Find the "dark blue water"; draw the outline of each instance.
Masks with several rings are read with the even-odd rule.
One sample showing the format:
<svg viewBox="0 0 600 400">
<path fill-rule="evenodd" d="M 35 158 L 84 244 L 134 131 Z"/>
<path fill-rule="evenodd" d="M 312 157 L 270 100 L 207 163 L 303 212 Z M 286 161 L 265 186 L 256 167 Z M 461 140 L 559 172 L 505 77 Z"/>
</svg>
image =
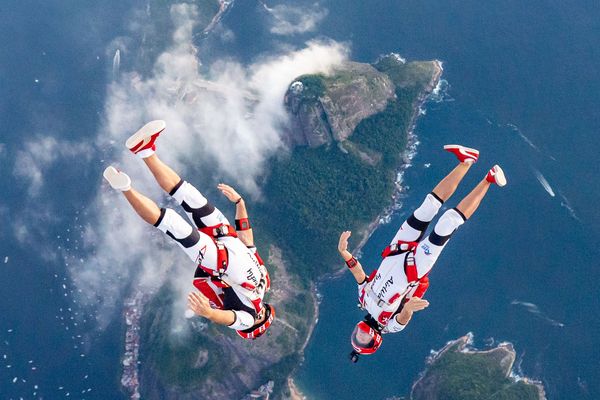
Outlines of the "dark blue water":
<svg viewBox="0 0 600 400">
<path fill-rule="evenodd" d="M 444 143 L 463 143 L 480 149 L 482 156 L 448 205 L 456 204 L 494 162 L 504 166 L 510 185 L 500 191 L 493 188 L 475 216 L 456 235 L 431 274 L 430 309 L 417 316 L 405 333 L 385 337 L 381 353 L 352 367 L 347 361 L 348 335 L 361 313 L 354 308 L 354 288 L 351 277 L 322 284 L 324 296 L 320 321 L 306 355 L 306 362 L 299 376 L 302 387 L 319 398 L 384 397 L 408 392 L 430 348 L 438 348 L 446 341 L 472 330 L 481 343 L 485 338 L 513 341 L 522 359 L 522 373 L 543 380 L 550 398 L 596 398 L 600 397 L 598 349 L 600 330 L 597 257 L 598 224 L 600 216 L 595 206 L 598 192 L 594 165 L 599 161 L 597 135 L 600 119 L 597 107 L 600 85 L 592 66 L 599 62 L 600 10 L 596 2 L 504 1 L 497 2 L 453 1 L 381 1 L 378 5 L 328 1 L 330 15 L 320 32 L 337 40 L 352 40 L 354 57 L 368 62 L 382 52 L 397 51 L 411 59 L 443 59 L 453 101 L 428 106 L 429 111 L 416 128 L 422 144 L 405 181 L 409 187 L 404 207 L 391 223 L 379 229 L 364 249 L 363 263 L 376 268 L 380 248 L 387 242 L 401 222 L 453 164 L 440 149 Z M 533 171 L 538 170 L 547 178 L 557 197 L 551 197 L 538 182 Z M 537 316 L 518 305 L 510 305 L 513 300 L 534 303 L 545 316 Z M 508 124 L 513 124 L 539 149 L 533 149 Z M 550 319 L 564 323 L 564 327 L 554 326 Z M 575 219 L 565 204 L 573 208 Z"/>
<path fill-rule="evenodd" d="M 94 192 L 98 174 L 76 158 L 69 160 L 70 164 L 58 163 L 43 171 L 45 181 L 38 196 L 29 195 L 27 182 L 13 174 L 16 158 L 26 142 L 38 137 L 52 136 L 60 141 L 84 140 L 95 136 L 102 111 L 109 60 L 105 54 L 106 45 L 122 32 L 123 17 L 131 5 L 78 2 L 13 1 L 3 3 L 0 19 L 0 88 L 0 120 L 1 124 L 0 179 L 0 212 L 3 222 L 0 232 L 0 286 L 3 299 L 0 308 L 0 398 L 93 399 L 121 398 L 118 383 L 121 343 L 120 325 L 112 325 L 103 333 L 94 331 L 94 316 L 86 313 L 76 302 L 75 289 L 68 277 L 64 256 L 79 263 L 77 247 L 81 240 L 80 225 Z"/>
<path fill-rule="evenodd" d="M 363 359 L 357 366 L 347 362 L 349 333 L 361 314 L 355 307 L 355 288 L 351 277 L 322 283 L 323 300 L 319 322 L 298 378 L 299 384 L 309 395 L 324 399 L 366 397 L 377 398 L 408 393 L 430 350 L 441 347 L 445 342 L 472 330 L 479 345 L 487 338 L 515 343 L 523 373 L 544 382 L 549 398 L 596 398 L 600 397 L 598 350 L 600 331 L 597 250 L 600 216 L 595 207 L 598 195 L 595 165 L 599 160 L 596 134 L 600 127 L 600 114 L 597 108 L 600 85 L 594 65 L 600 62 L 600 8 L 596 2 L 520 1 L 479 2 L 475 1 L 393 1 L 367 2 L 329 1 L 320 2 L 329 12 L 317 35 L 351 43 L 353 59 L 370 62 L 383 53 L 398 52 L 410 59 L 439 59 L 445 62 L 445 78 L 451 83 L 449 94 L 455 101 L 428 105 L 428 115 L 421 119 L 416 130 L 421 142 L 413 167 L 405 174 L 406 196 L 403 207 L 389 225 L 381 226 L 364 249 L 363 263 L 375 268 L 379 261 L 377 255 L 402 221 L 453 165 L 453 160 L 440 150 L 444 143 L 462 143 L 481 149 L 481 158 L 448 205 L 455 205 L 495 162 L 504 166 L 510 185 L 501 190 L 493 187 L 481 208 L 452 241 L 431 275 L 432 285 L 427 295 L 432 305 L 416 318 L 403 334 L 386 336 L 378 356 Z M 224 23 L 236 32 L 237 40 L 231 47 L 246 60 L 252 60 L 256 50 L 266 51 L 282 42 L 267 35 L 263 24 L 268 15 L 252 2 L 239 2 Z M 547 179 L 556 197 L 552 197 L 536 179 L 536 170 Z M 535 314 L 513 301 L 534 303 L 539 313 Z M 293 37 L 285 42 L 298 45 L 307 37 Z"/>
</svg>

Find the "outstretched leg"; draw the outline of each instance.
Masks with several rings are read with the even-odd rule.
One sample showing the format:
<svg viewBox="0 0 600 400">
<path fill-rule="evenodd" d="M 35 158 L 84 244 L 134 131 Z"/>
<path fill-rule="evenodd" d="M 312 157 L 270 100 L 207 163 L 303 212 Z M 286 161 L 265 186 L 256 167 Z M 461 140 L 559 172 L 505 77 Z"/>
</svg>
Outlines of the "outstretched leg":
<svg viewBox="0 0 600 400">
<path fill-rule="evenodd" d="M 478 183 L 478 184 L 456 207 L 457 210 L 461 212 L 465 219 L 469 219 L 480 205 L 481 201 L 485 196 L 491 184 L 491 183 L 484 179 Z"/>
<path fill-rule="evenodd" d="M 415 260 L 419 278 L 427 274 L 431 269 L 454 232 L 469 218 L 470 218 L 479 206 L 482 200 L 485 196 L 491 184 L 495 183 L 499 186 L 503 186 L 507 183 L 503 173 L 500 167 L 496 165 L 490 171 L 486 177 L 461 201 L 457 207 L 446 211 L 436 224 L 433 231 L 427 238 L 420 242 L 415 254 Z"/>
<path fill-rule="evenodd" d="M 163 190 L 175 199 L 183 208 L 190 219 L 198 229 L 208 226 L 215 226 L 221 224 L 229 224 L 229 222 L 221 212 L 215 207 L 192 185 L 184 180 L 171 168 L 163 162 L 159 158 L 155 153 L 143 159 L 145 163 Z"/>
<path fill-rule="evenodd" d="M 441 207 L 444 202 L 450 198 L 474 162 L 476 162 L 479 154 L 477 150 L 458 145 L 447 145 L 443 148 L 452 153 L 457 157 L 459 164 L 445 177 L 438 183 L 431 193 L 427 195 L 423 203 L 415 211 L 403 224 L 390 243 L 395 243 L 399 241 L 418 241 L 422 238 L 430 223 Z"/>
<path fill-rule="evenodd" d="M 442 202 L 446 201 L 450 198 L 457 188 L 459 184 L 462 180 L 470 168 L 473 162 L 462 162 L 457 165 L 449 174 L 440 181 L 432 191 Z"/>
<path fill-rule="evenodd" d="M 209 268 L 215 268 L 217 264 L 217 254 L 216 247 L 212 238 L 195 229 L 173 210 L 168 208 L 159 208 L 156 203 L 141 193 L 131 187 L 131 180 L 126 174 L 111 166 L 104 171 L 104 178 L 110 183 L 113 188 L 121 191 L 136 213 L 146 222 L 152 225 L 160 230 L 176 241 L 192 261 L 203 265 Z"/>
<path fill-rule="evenodd" d="M 165 121 L 157 120 L 146 124 L 126 141 L 126 145 L 131 151 L 142 159 L 155 178 L 157 182 L 163 190 L 173 197 L 184 209 L 187 215 L 197 228 L 202 228 L 208 226 L 215 226 L 221 224 L 229 224 L 229 222 L 219 210 L 215 207 L 192 185 L 185 181 L 170 167 L 161 160 L 156 154 L 156 146 L 155 142 L 166 126 Z"/>
<path fill-rule="evenodd" d="M 477 209 L 481 201 L 486 194 L 491 184 L 494 183 L 501 187 L 505 186 L 507 182 L 503 170 L 498 165 L 494 165 L 490 170 L 486 176 L 456 207 L 467 219 L 470 218 Z"/>
<path fill-rule="evenodd" d="M 181 180 L 180 176 L 170 167 L 163 162 L 155 153 L 149 156 L 142 159 L 155 178 L 157 182 L 160 186 L 165 192 L 170 193 Z"/>
<path fill-rule="evenodd" d="M 123 192 L 123 194 L 134 210 L 143 220 L 149 224 L 154 225 L 158 220 L 161 214 L 161 210 L 156 203 L 147 197 L 136 190 L 132 188 Z"/>
<path fill-rule="evenodd" d="M 156 148 L 156 141 L 159 135 L 163 132 L 166 127 L 165 121 L 159 120 L 155 120 L 146 124 L 126 140 L 125 145 L 132 153 L 143 159 L 146 164 L 163 190 L 169 193 L 181 179 L 175 171 L 161 161 L 155 154 Z"/>
</svg>

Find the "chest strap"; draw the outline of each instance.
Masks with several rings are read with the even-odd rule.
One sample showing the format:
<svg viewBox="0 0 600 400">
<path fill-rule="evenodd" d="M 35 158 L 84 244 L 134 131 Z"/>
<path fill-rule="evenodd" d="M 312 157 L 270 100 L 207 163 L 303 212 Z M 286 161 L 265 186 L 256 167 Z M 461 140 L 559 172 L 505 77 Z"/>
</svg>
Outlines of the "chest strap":
<svg viewBox="0 0 600 400">
<path fill-rule="evenodd" d="M 383 258 L 403 254 L 408 252 L 409 253 L 406 258 L 404 264 L 404 270 L 407 277 L 408 282 L 413 282 L 418 281 L 418 275 L 415 260 L 414 253 L 418 245 L 418 242 L 412 242 L 399 240 L 399 241 L 388 246 L 383 250 L 382 255 Z"/>
<path fill-rule="evenodd" d="M 399 241 L 388 246 L 383 250 L 382 254 L 382 258 L 384 258 L 401 254 L 408 252 L 413 252 L 416 248 L 418 246 L 418 242 L 411 242 L 399 240 Z"/>
<path fill-rule="evenodd" d="M 204 227 L 198 230 L 202 232 L 215 239 L 218 239 L 224 237 L 232 237 L 237 238 L 238 236 L 236 231 L 234 227 L 230 225 L 226 224 L 219 224 L 219 225 Z"/>
</svg>

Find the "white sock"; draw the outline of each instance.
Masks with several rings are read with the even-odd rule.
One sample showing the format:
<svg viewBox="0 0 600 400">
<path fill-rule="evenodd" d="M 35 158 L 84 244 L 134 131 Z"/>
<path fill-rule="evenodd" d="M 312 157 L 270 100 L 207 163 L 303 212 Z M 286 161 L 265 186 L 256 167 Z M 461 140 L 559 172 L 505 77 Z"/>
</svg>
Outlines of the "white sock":
<svg viewBox="0 0 600 400">
<path fill-rule="evenodd" d="M 136 153 L 136 155 L 143 159 L 149 157 L 155 153 L 155 150 L 151 149 L 153 148 L 149 148 L 140 151 Z"/>
<path fill-rule="evenodd" d="M 128 186 L 121 188 L 116 189 L 119 190 L 123 192 L 131 190 L 131 184 L 126 185 Z"/>
</svg>

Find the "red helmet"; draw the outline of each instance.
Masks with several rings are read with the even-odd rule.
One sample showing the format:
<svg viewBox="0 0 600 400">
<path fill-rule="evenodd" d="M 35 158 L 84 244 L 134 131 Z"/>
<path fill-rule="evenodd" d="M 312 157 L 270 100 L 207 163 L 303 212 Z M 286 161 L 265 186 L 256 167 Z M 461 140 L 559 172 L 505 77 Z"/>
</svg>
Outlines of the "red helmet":
<svg viewBox="0 0 600 400">
<path fill-rule="evenodd" d="M 376 352 L 382 343 L 382 336 L 379 331 L 373 328 L 365 321 L 360 321 L 355 327 L 351 337 L 351 342 L 355 352 L 358 354 L 364 354 L 368 355 Z"/>
<path fill-rule="evenodd" d="M 236 331 L 238 335 L 245 339 L 253 340 L 261 336 L 265 333 L 272 323 L 275 317 L 275 308 L 268 304 L 264 304 L 265 315 L 265 319 L 260 323 L 255 325 L 248 329 L 244 330 L 240 330 Z"/>
</svg>

